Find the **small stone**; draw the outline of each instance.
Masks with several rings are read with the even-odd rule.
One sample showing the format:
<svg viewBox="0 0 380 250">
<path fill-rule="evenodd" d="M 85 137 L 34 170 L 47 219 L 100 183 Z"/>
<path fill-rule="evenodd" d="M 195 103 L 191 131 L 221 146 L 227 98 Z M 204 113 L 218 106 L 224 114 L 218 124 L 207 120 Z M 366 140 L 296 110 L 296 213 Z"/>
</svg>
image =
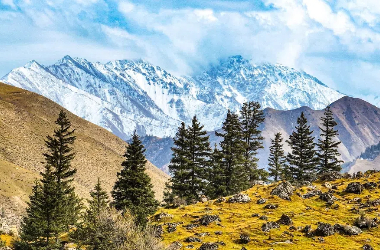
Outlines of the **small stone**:
<svg viewBox="0 0 380 250">
<path fill-rule="evenodd" d="M 325 223 L 321 223 L 321 221 L 318 225 L 317 229 L 313 232 L 313 235 L 317 236 L 321 236 L 324 237 L 333 235 L 335 232 L 334 226 L 330 225 L 332 224 Z"/>
<path fill-rule="evenodd" d="M 228 199 L 228 203 L 247 203 L 251 200 L 249 196 L 247 194 L 243 194 L 239 193 L 241 194 L 237 194 Z"/>
<path fill-rule="evenodd" d="M 201 242 L 201 239 L 196 237 L 191 236 L 187 238 L 186 237 L 185 242 L 190 242 L 188 243 L 195 242 Z"/>
<path fill-rule="evenodd" d="M 271 229 L 280 228 L 280 225 L 276 222 L 268 222 L 262 225 L 262 231 L 265 232 L 269 232 Z"/>
<path fill-rule="evenodd" d="M 217 250 L 219 248 L 217 243 L 203 243 L 199 249 L 200 250 Z"/>
<path fill-rule="evenodd" d="M 240 240 L 241 244 L 246 244 L 250 242 L 251 240 L 249 236 L 250 235 L 245 234 L 241 234 L 240 236 Z"/>
<path fill-rule="evenodd" d="M 268 220 L 268 217 L 264 215 L 263 214 L 262 216 L 258 218 L 261 220 Z"/>
<path fill-rule="evenodd" d="M 300 231 L 306 234 L 307 235 L 309 235 L 311 232 L 311 225 L 307 225 Z"/>
<path fill-rule="evenodd" d="M 263 208 L 268 209 L 277 209 L 279 205 L 277 204 L 268 204 Z"/>
<path fill-rule="evenodd" d="M 277 223 L 285 225 L 289 225 L 293 224 L 293 223 L 291 219 L 288 215 L 284 214 L 283 214 L 279 220 L 278 219 Z"/>
<path fill-rule="evenodd" d="M 215 201 L 218 203 L 226 202 L 226 198 L 222 197 L 219 198 Z"/>
<path fill-rule="evenodd" d="M 185 226 L 184 226 L 187 230 L 191 230 L 195 228 L 199 227 L 199 224 L 189 224 Z"/>
<path fill-rule="evenodd" d="M 262 198 L 261 197 L 258 201 L 257 199 L 257 204 L 262 204 L 266 203 L 266 199 Z"/>
<path fill-rule="evenodd" d="M 204 215 L 199 221 L 201 225 L 206 226 L 207 226 L 213 222 L 221 222 L 221 220 L 219 216 L 217 215 Z"/>
<path fill-rule="evenodd" d="M 250 215 L 253 217 L 259 217 L 261 216 L 257 213 Z"/>
<path fill-rule="evenodd" d="M 224 233 L 221 231 L 215 231 L 215 233 L 214 231 L 215 235 L 222 235 Z"/>
<path fill-rule="evenodd" d="M 368 244 L 364 244 L 366 245 L 363 245 L 362 249 L 365 250 L 374 250 L 372 246 Z"/>
</svg>

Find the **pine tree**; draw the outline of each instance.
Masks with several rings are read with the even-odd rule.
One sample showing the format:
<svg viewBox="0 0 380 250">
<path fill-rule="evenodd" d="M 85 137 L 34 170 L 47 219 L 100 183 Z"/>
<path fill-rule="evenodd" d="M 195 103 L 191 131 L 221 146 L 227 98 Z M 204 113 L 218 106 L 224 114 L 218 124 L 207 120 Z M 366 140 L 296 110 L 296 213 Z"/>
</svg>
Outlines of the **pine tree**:
<svg viewBox="0 0 380 250">
<path fill-rule="evenodd" d="M 222 190 L 225 190 L 224 196 L 230 195 L 241 191 L 245 189 L 249 186 L 249 172 L 246 171 L 245 164 L 245 159 L 246 145 L 243 139 L 243 135 L 238 115 L 232 113 L 228 110 L 227 116 L 222 128 L 225 133 L 220 133 L 216 132 L 216 135 L 222 137 L 223 139 L 220 143 L 222 157 L 221 164 L 221 168 L 225 174 L 225 178 L 224 183 L 220 183 Z"/>
<path fill-rule="evenodd" d="M 98 177 L 98 181 L 94 188 L 94 190 L 90 192 L 91 199 L 87 200 L 89 205 L 83 217 L 83 223 L 77 225 L 77 229 L 71 233 L 71 237 L 76 244 L 78 249 L 81 249 L 82 246 L 85 246 L 87 250 L 106 250 L 111 248 L 112 244 L 106 232 L 102 232 L 99 221 L 101 216 L 108 208 L 108 195 L 106 191 L 104 191 L 101 185 L 100 179 Z"/>
<path fill-rule="evenodd" d="M 60 222 L 63 231 L 68 230 L 69 225 L 74 225 L 79 218 L 79 212 L 82 208 L 82 203 L 75 193 L 75 189 L 72 185 L 73 180 L 77 170 L 71 167 L 71 162 L 75 157 L 75 152 L 74 154 L 72 145 L 74 144 L 76 137 L 73 135 L 76 130 L 71 130 L 71 123 L 67 117 L 66 113 L 62 110 L 61 110 L 55 123 L 58 125 L 58 129 L 55 130 L 53 136 L 48 135 L 45 142 L 48 152 L 44 154 L 46 164 L 52 167 L 53 174 L 56 178 L 57 190 L 56 189 L 57 208 L 59 212 L 55 220 Z"/>
<path fill-rule="evenodd" d="M 261 130 L 259 128 L 260 124 L 264 122 L 265 119 L 263 110 L 261 109 L 261 105 L 257 102 L 250 101 L 252 102 L 244 103 L 241 109 L 241 116 L 240 120 L 242 128 L 243 138 L 246 145 L 245 154 L 244 154 L 246 162 L 245 163 L 246 170 L 249 174 L 250 183 L 254 182 L 253 181 L 266 178 L 265 170 L 259 169 L 257 163 L 259 159 L 256 157 L 258 150 L 263 148 L 263 138 L 261 134 Z"/>
<path fill-rule="evenodd" d="M 284 152 L 282 143 L 283 139 L 281 133 L 276 133 L 274 139 L 271 139 L 270 154 L 268 161 L 269 169 L 268 167 L 269 172 L 269 176 L 273 177 L 275 182 L 276 182 L 285 175 L 286 162 L 286 158 Z"/>
<path fill-rule="evenodd" d="M 187 160 L 188 164 L 185 164 L 185 168 L 189 174 L 190 179 L 188 179 L 190 190 L 189 196 L 185 197 L 189 201 L 193 200 L 197 200 L 201 194 L 205 194 L 207 182 L 207 173 L 210 163 L 209 156 L 210 158 L 211 150 L 209 140 L 209 136 L 207 136 L 207 132 L 203 130 L 203 126 L 201 126 L 197 119 L 195 115 L 192 120 L 192 124 L 188 128 L 186 134 L 187 138 L 186 142 L 188 146 L 188 150 L 187 154 L 190 158 Z"/>
<path fill-rule="evenodd" d="M 190 158 L 189 154 L 187 138 L 188 138 L 186 126 L 184 122 L 182 122 L 180 127 L 179 127 L 175 137 L 173 140 L 175 145 L 171 149 L 173 153 L 171 161 L 168 167 L 170 173 L 172 177 L 168 183 L 166 183 L 166 189 L 165 196 L 164 200 L 168 203 L 172 202 L 174 197 L 178 196 L 179 198 L 184 199 L 191 196 L 190 190 L 191 190 L 189 181 L 190 175 L 188 167 Z"/>
<path fill-rule="evenodd" d="M 117 175 L 118 178 L 114 186 L 112 193 L 113 201 L 112 205 L 119 211 L 129 211 L 136 219 L 136 223 L 142 227 L 146 226 L 148 216 L 154 214 L 158 206 L 158 202 L 155 200 L 153 188 L 150 177 L 145 172 L 145 165 L 147 161 L 144 154 L 145 150 L 135 130 L 133 135 L 131 144 L 127 148 L 126 152 L 124 155 L 125 159 L 122 164 L 123 168 Z"/>
<path fill-rule="evenodd" d="M 214 149 L 211 155 L 210 156 L 211 167 L 209 168 L 208 177 L 208 182 L 206 195 L 212 199 L 216 199 L 216 198 L 224 196 L 227 192 L 226 191 L 226 185 L 224 185 L 227 181 L 224 169 L 222 163 L 223 156 L 222 152 L 218 149 L 216 144 L 215 143 Z"/>
<path fill-rule="evenodd" d="M 309 181 L 313 179 L 316 173 L 317 162 L 314 138 L 312 135 L 313 131 L 310 130 L 310 126 L 307 124 L 307 120 L 303 112 L 297 120 L 297 124 L 296 129 L 290 136 L 289 140 L 287 140 L 291 148 L 291 152 L 287 156 L 287 160 L 290 166 L 290 170 L 294 179 L 298 181 Z"/>
<path fill-rule="evenodd" d="M 338 151 L 338 147 L 341 142 L 333 140 L 338 136 L 338 131 L 333 128 L 338 125 L 334 119 L 333 114 L 329 105 L 325 110 L 324 115 L 321 119 L 322 123 L 322 127 L 320 127 L 321 133 L 320 138 L 317 143 L 318 151 L 317 155 L 319 159 L 318 169 L 320 173 L 330 171 L 341 171 L 341 164 L 343 161 L 337 159 L 341 155 Z"/>
</svg>

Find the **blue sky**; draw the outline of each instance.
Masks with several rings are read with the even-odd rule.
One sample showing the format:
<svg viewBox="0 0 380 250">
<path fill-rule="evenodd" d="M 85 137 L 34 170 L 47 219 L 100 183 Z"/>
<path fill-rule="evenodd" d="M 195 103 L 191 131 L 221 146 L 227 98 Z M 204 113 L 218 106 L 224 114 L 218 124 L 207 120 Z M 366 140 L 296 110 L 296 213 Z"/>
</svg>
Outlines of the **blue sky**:
<svg viewBox="0 0 380 250">
<path fill-rule="evenodd" d="M 258 63 L 264 62 L 277 63 L 303 70 L 315 76 L 331 87 L 353 96 L 362 97 L 374 102 L 373 98 L 380 94 L 380 5 L 377 0 L 253 0 L 249 1 L 197 0 L 188 1 L 180 0 L 134 0 L 124 1 L 102 0 L 0 0 L 0 75 L 4 75 L 12 69 L 23 65 L 33 59 L 43 64 L 51 64 L 67 54 L 76 57 L 83 57 L 89 60 L 104 62 L 111 60 L 143 58 L 176 74 L 191 74 L 202 70 L 219 59 L 227 56 L 239 54 Z"/>
</svg>

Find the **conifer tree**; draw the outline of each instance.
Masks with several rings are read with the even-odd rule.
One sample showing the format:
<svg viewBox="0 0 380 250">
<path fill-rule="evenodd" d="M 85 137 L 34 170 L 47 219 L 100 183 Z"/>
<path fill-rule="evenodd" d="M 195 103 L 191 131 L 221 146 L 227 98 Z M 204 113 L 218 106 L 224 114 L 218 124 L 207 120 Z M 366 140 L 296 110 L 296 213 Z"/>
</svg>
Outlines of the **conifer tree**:
<svg viewBox="0 0 380 250">
<path fill-rule="evenodd" d="M 207 190 L 206 195 L 212 199 L 217 199 L 215 198 L 221 197 L 226 194 L 226 185 L 222 185 L 227 182 L 225 172 L 222 163 L 223 156 L 222 152 L 218 149 L 216 144 L 215 143 L 214 149 L 211 155 L 210 156 L 211 167 L 209 169 Z"/>
<path fill-rule="evenodd" d="M 341 155 L 338 151 L 338 147 L 341 142 L 333 140 L 338 136 L 338 131 L 333 128 L 338 125 L 334 119 L 333 114 L 329 105 L 325 110 L 324 115 L 321 119 L 322 123 L 322 127 L 320 127 L 321 133 L 320 138 L 317 143 L 318 149 L 317 155 L 319 159 L 318 167 L 320 173 L 330 171 L 341 171 L 341 164 L 343 161 L 337 159 Z"/>
<path fill-rule="evenodd" d="M 290 166 L 289 167 L 293 177 L 297 181 L 309 181 L 313 179 L 316 173 L 317 162 L 314 138 L 312 135 L 313 131 L 311 131 L 306 118 L 303 111 L 297 121 L 296 131 L 292 133 L 287 141 L 291 148 L 291 152 L 287 156 L 287 160 Z"/>
<path fill-rule="evenodd" d="M 232 194 L 237 193 L 245 189 L 249 186 L 249 172 L 246 171 L 245 166 L 245 155 L 246 145 L 243 139 L 243 135 L 238 115 L 232 113 L 229 109 L 228 111 L 226 119 L 223 123 L 223 128 L 224 133 L 216 132 L 216 135 L 223 138 L 220 144 L 221 152 L 222 156 L 221 165 L 221 169 L 223 169 L 223 173 L 225 174 L 224 183 L 220 183 L 222 190 L 225 190 L 223 196 L 231 195 Z"/>
<path fill-rule="evenodd" d="M 185 164 L 185 168 L 186 168 L 190 178 L 187 180 L 189 182 L 190 192 L 188 197 L 185 198 L 189 201 L 192 200 L 197 200 L 201 194 L 205 194 L 207 182 L 207 172 L 210 165 L 210 158 L 211 150 L 209 140 L 209 136 L 207 136 L 207 132 L 203 130 L 203 126 L 201 126 L 197 119 L 195 115 L 192 120 L 192 124 L 188 127 L 186 135 L 187 139 L 186 142 L 188 146 L 188 153 L 189 159 L 187 160 L 188 164 Z"/>
<path fill-rule="evenodd" d="M 94 188 L 90 193 L 91 199 L 87 200 L 89 205 L 83 217 L 83 223 L 77 225 L 77 229 L 72 232 L 71 236 L 73 240 L 76 244 L 78 249 L 81 249 L 82 246 L 86 246 L 86 250 L 102 250 L 111 249 L 112 243 L 108 237 L 106 232 L 102 232 L 102 228 L 100 227 L 99 222 L 101 214 L 105 212 L 106 209 L 108 209 L 108 195 L 106 191 L 104 191 L 101 185 L 100 179 L 98 177 L 98 181 Z"/>
<path fill-rule="evenodd" d="M 284 152 L 282 143 L 283 139 L 281 134 L 280 132 L 275 134 L 275 138 L 271 139 L 270 154 L 268 161 L 269 169 L 268 167 L 269 172 L 269 176 L 273 177 L 274 181 L 276 182 L 285 175 L 286 162 L 286 158 Z"/>
<path fill-rule="evenodd" d="M 256 180 L 262 179 L 266 178 L 265 170 L 259 169 L 257 163 L 259 159 L 256 157 L 258 150 L 263 148 L 263 138 L 261 134 L 261 130 L 259 128 L 260 124 L 264 122 L 265 119 L 263 111 L 260 104 L 257 102 L 250 101 L 252 102 L 244 103 L 240 111 L 241 116 L 240 120 L 242 128 L 243 139 L 246 145 L 245 154 L 244 153 L 246 170 L 249 174 L 249 178 L 251 183 Z"/>
<path fill-rule="evenodd" d="M 76 139 L 74 135 L 75 130 L 71 130 L 71 123 L 67 117 L 66 113 L 61 109 L 56 123 L 59 129 L 54 130 L 53 136 L 48 135 L 45 141 L 48 151 L 48 152 L 44 154 L 46 164 L 52 167 L 53 174 L 56 179 L 57 191 L 56 189 L 57 208 L 59 212 L 55 220 L 60 222 L 62 226 L 62 232 L 68 229 L 70 225 L 74 225 L 79 218 L 79 212 L 82 208 L 82 204 L 81 201 L 75 193 L 75 189 L 72 185 L 73 180 L 77 170 L 71 166 L 71 162 L 75 157 L 75 153 L 73 153 L 73 145 Z"/>
<path fill-rule="evenodd" d="M 185 199 L 190 196 L 190 184 L 188 180 L 190 179 L 190 174 L 188 168 L 189 161 L 188 146 L 187 138 L 188 138 L 186 126 L 184 122 L 182 122 L 173 140 L 175 145 L 171 149 L 173 154 L 170 163 L 168 167 L 171 175 L 172 176 L 170 180 L 166 185 L 166 189 L 165 196 L 164 200 L 169 203 L 173 202 L 173 198 L 177 196 L 182 199 Z"/>
<path fill-rule="evenodd" d="M 145 172 L 145 165 L 147 161 L 144 154 L 145 150 L 135 130 L 132 139 L 132 141 L 128 147 L 124 155 L 125 159 L 122 163 L 123 168 L 117 175 L 118 178 L 114 186 L 112 193 L 113 201 L 112 205 L 119 211 L 128 211 L 136 218 L 136 222 L 139 226 L 144 227 L 146 226 L 148 216 L 154 214 L 158 206 L 158 202 L 155 200 L 153 188 L 150 177 Z"/>
</svg>

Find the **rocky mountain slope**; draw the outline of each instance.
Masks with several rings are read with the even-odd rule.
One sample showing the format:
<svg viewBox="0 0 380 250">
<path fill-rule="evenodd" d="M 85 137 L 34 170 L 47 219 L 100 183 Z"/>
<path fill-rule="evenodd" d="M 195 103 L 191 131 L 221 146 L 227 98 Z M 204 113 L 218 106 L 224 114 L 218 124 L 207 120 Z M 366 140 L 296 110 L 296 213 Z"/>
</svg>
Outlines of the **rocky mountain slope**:
<svg viewBox="0 0 380 250">
<path fill-rule="evenodd" d="M 380 109 L 360 99 L 348 97 L 344 97 L 331 104 L 331 108 L 334 113 L 334 116 L 338 124 L 337 128 L 339 132 L 338 138 L 342 143 L 339 150 L 342 155 L 342 159 L 346 162 L 350 162 L 357 158 L 367 147 L 379 143 L 380 139 Z M 264 110 L 266 119 L 261 127 L 264 138 L 264 149 L 259 152 L 259 163 L 260 167 L 266 168 L 269 154 L 270 139 L 273 138 L 275 133 L 281 132 L 284 138 L 287 139 L 295 127 L 297 119 L 303 111 L 304 112 L 310 124 L 316 138 L 319 138 L 319 131 L 320 117 L 323 116 L 323 110 L 314 110 L 308 107 L 302 107 L 297 109 L 284 111 L 268 108 Z M 170 160 L 166 155 L 171 154 L 170 148 L 174 145 L 167 138 L 160 140 L 161 139 L 146 137 L 148 138 L 142 138 L 147 148 L 147 158 L 159 167 L 165 169 Z M 211 144 L 219 143 L 220 138 L 215 136 L 215 132 L 209 132 Z M 284 142 L 285 151 L 289 150 L 288 144 Z M 162 159 L 168 159 L 165 164 Z M 158 157 L 164 154 L 164 158 Z M 163 152 L 161 154 L 157 151 Z"/>
<path fill-rule="evenodd" d="M 379 173 L 369 173 L 365 175 L 359 175 L 355 178 L 350 177 L 329 181 L 319 181 L 315 183 L 306 183 L 302 186 L 296 187 L 286 182 L 269 185 L 258 185 L 240 194 L 211 201 L 205 201 L 192 205 L 168 209 L 162 209 L 152 218 L 155 222 L 158 233 L 170 249 L 295 249 L 377 249 L 380 245 L 380 235 L 379 222 L 377 218 L 380 199 L 378 181 L 380 177 Z"/>
<path fill-rule="evenodd" d="M 55 121 L 62 107 L 48 99 L 44 97 L 28 91 L 0 83 L 0 212 L 3 207 L 9 215 L 18 214 L 23 209 L 32 185 L 35 179 L 43 168 L 43 159 L 42 154 L 45 150 L 44 141 L 46 135 L 51 134 L 55 128 Z M 76 130 L 77 139 L 75 145 L 76 157 L 72 165 L 78 169 L 75 185 L 80 196 L 86 197 L 95 184 L 99 176 L 107 191 L 111 190 L 116 179 L 116 173 L 121 169 L 122 155 L 125 151 L 126 143 L 122 140 L 106 130 L 83 119 L 69 112 L 68 116 Z M 147 172 L 152 179 L 158 200 L 162 197 L 164 185 L 169 177 L 150 163 L 147 163 Z"/>
<path fill-rule="evenodd" d="M 269 107 L 281 110 L 287 110 L 305 106 L 317 109 L 321 108 L 343 96 L 342 94 L 329 88 L 314 77 L 304 72 L 279 65 L 264 64 L 256 65 L 240 56 L 231 57 L 221 61 L 204 72 L 193 76 L 177 77 L 158 67 L 141 60 L 134 61 L 124 60 L 109 62 L 105 64 L 93 63 L 83 59 L 66 56 L 53 65 L 45 66 L 33 61 L 24 66 L 13 70 L 1 79 L 9 84 L 41 94 L 59 104 L 75 114 L 108 130 L 123 139 L 129 138 L 135 128 L 140 135 L 148 135 L 161 137 L 174 136 L 176 129 L 181 121 L 189 122 L 196 114 L 207 130 L 211 131 L 220 128 L 228 108 L 234 111 L 239 110 L 242 103 L 248 100 L 257 100 L 265 107 Z"/>
</svg>

